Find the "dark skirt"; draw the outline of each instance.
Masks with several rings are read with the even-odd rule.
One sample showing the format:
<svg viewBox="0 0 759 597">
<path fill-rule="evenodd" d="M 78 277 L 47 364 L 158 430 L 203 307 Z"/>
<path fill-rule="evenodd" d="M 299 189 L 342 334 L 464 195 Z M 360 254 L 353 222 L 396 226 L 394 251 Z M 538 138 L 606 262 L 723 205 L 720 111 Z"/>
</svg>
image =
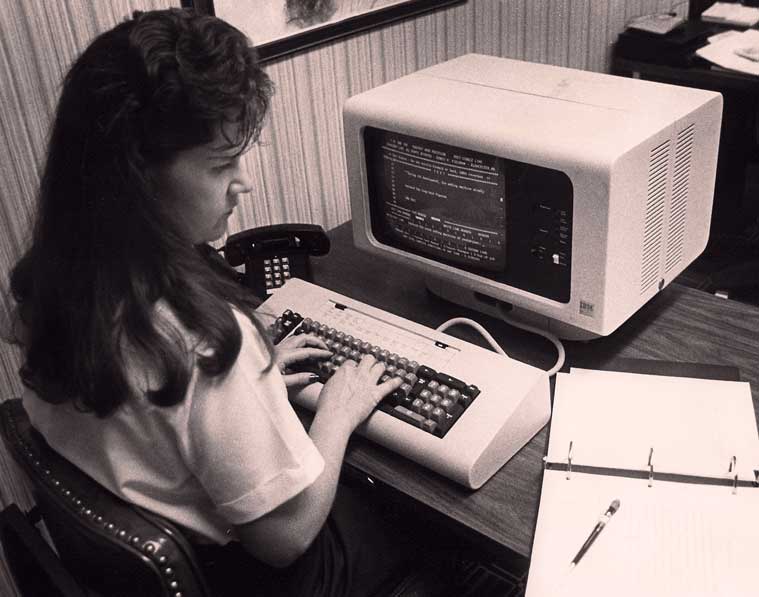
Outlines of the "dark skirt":
<svg viewBox="0 0 759 597">
<path fill-rule="evenodd" d="M 340 484 L 334 506 L 326 523 L 307 551 L 289 567 L 282 569 L 272 568 L 256 560 L 245 551 L 240 543 L 233 542 L 225 546 L 198 545 L 196 549 L 214 594 L 225 595 L 336 597 L 357 597 L 378 595 L 388 591 L 413 569 L 436 557 L 411 529 L 406 527 L 401 516 L 394 515 L 392 511 L 382 510 L 358 489 Z"/>
</svg>

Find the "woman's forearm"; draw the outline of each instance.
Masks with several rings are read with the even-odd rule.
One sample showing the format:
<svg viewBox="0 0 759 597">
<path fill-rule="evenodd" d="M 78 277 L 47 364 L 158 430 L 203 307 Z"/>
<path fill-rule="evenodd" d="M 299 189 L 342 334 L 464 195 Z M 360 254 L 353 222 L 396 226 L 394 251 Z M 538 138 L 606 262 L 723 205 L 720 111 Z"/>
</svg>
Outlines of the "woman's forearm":
<svg viewBox="0 0 759 597">
<path fill-rule="evenodd" d="M 305 552 L 322 528 L 333 505 L 346 447 L 352 428 L 340 417 L 335 417 L 324 411 L 316 413 L 308 433 L 325 461 L 325 468 L 318 478 L 298 495 L 273 511 L 257 520 L 238 528 L 238 534 L 245 548 L 259 559 L 272 566 L 281 567 L 287 566 Z"/>
</svg>

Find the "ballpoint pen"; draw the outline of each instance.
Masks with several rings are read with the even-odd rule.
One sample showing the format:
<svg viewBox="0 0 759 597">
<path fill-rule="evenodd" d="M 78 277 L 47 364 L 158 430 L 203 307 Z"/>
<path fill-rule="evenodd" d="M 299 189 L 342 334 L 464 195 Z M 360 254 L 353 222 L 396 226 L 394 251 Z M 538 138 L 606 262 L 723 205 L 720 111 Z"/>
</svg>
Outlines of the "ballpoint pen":
<svg viewBox="0 0 759 597">
<path fill-rule="evenodd" d="M 620 504 L 620 500 L 616 499 L 611 502 L 611 503 L 604 514 L 599 519 L 596 525 L 570 564 L 570 570 L 576 566 L 588 550 L 610 519 L 619 508 Z"/>
</svg>

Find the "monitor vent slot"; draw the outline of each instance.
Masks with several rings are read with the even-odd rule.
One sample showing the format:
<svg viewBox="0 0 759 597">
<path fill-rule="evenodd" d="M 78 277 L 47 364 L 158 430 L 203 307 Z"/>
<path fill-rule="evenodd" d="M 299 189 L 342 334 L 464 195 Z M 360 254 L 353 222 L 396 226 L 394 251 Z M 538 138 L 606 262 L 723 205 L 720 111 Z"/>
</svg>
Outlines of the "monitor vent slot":
<svg viewBox="0 0 759 597">
<path fill-rule="evenodd" d="M 652 150 L 650 156 L 648 188 L 644 227 L 641 275 L 641 294 L 646 292 L 657 283 L 659 276 L 661 249 L 665 218 L 665 204 L 667 193 L 667 180 L 668 176 L 670 141 L 668 140 Z"/>
<path fill-rule="evenodd" d="M 671 206 L 670 210 L 667 243 L 666 261 L 665 272 L 669 272 L 682 261 L 684 248 L 690 177 L 695 129 L 696 125 L 692 124 L 678 133 L 675 151 Z"/>
</svg>

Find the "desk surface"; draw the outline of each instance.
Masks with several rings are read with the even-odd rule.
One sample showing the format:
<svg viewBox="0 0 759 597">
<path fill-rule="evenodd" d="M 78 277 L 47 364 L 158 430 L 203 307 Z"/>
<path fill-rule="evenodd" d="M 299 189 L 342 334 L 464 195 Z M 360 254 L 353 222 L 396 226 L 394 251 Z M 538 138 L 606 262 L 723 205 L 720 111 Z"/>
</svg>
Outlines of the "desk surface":
<svg viewBox="0 0 759 597">
<path fill-rule="evenodd" d="M 536 521 L 547 432 L 545 427 L 478 491 L 468 490 L 389 451 L 360 438 L 352 439 L 346 462 L 383 484 L 425 505 L 433 516 L 442 515 L 455 529 L 495 554 L 512 552 L 525 557 L 529 556 Z M 759 310 L 741 303 L 717 298 L 707 293 L 672 284 L 661 292 L 611 336 L 588 342 L 566 342 L 567 365 L 594 362 L 599 366 L 615 358 L 622 357 L 735 366 L 740 369 L 741 379 L 751 383 L 755 410 L 759 412 Z M 428 294 L 418 273 L 357 250 L 353 247 L 350 222 L 331 230 L 332 250 L 326 257 L 313 259 L 314 283 L 434 328 L 454 316 L 469 316 L 483 324 L 511 357 L 547 369 L 555 362 L 555 348 L 546 340 L 510 327 L 498 320 L 444 302 Z M 476 333 L 460 326 L 448 331 L 469 341 L 486 346 Z"/>
<path fill-rule="evenodd" d="M 756 95 L 759 91 L 759 77 L 710 65 L 706 60 L 693 58 L 687 65 L 676 65 L 661 63 L 651 60 L 614 57 L 612 61 L 612 74 L 628 76 L 634 73 L 648 79 L 718 91 L 736 91 Z"/>
<path fill-rule="evenodd" d="M 699 20 L 687 22 L 686 27 L 697 27 L 697 34 L 686 38 L 680 37 L 680 46 L 673 42 L 666 44 L 661 43 L 668 37 L 633 32 L 630 36 L 630 30 L 620 35 L 620 41 L 615 45 L 612 55 L 612 73 L 628 76 L 632 73 L 644 73 L 646 78 L 653 78 L 673 83 L 719 91 L 747 91 L 755 94 L 759 89 L 759 77 L 746 73 L 721 68 L 698 56 L 695 50 L 708 44 L 707 36 L 740 28 L 714 23 L 705 23 Z M 652 47 L 657 47 L 660 51 L 654 51 Z"/>
</svg>

